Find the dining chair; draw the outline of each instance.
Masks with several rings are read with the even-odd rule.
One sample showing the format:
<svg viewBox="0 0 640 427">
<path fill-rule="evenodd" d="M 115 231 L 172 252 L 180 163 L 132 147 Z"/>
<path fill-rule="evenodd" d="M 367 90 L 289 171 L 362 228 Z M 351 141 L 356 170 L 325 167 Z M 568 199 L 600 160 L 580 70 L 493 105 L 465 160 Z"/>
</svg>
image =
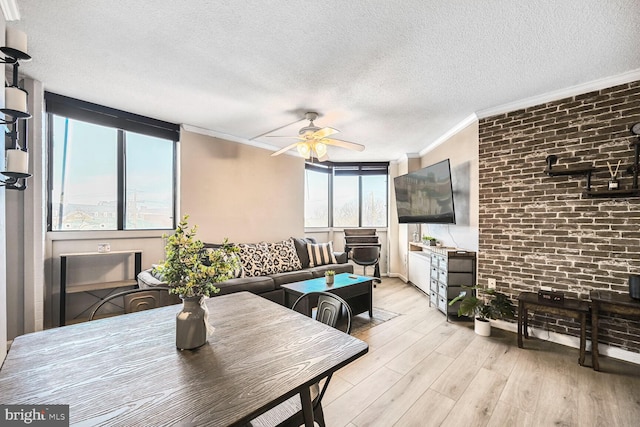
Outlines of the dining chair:
<svg viewBox="0 0 640 427">
<path fill-rule="evenodd" d="M 156 308 L 173 304 L 179 302 L 169 293 L 170 287 L 156 286 L 158 287 L 139 289 L 132 289 L 120 292 L 109 296 L 102 300 L 94 309 L 89 317 L 90 321 L 95 319 L 100 309 L 108 304 L 118 307 L 121 311 L 116 314 L 127 313 L 131 313 Z M 117 299 L 122 299 L 119 305 Z"/>
<path fill-rule="evenodd" d="M 366 269 L 369 265 L 374 267 L 374 277 L 376 277 L 376 282 L 380 283 L 379 270 L 380 248 L 376 246 L 367 246 L 365 247 L 353 247 L 351 250 L 351 258 L 354 263 L 358 265 L 363 266 L 363 276 L 366 276 Z"/>
<path fill-rule="evenodd" d="M 293 311 L 302 300 L 309 298 L 317 299 L 317 307 L 315 311 L 315 320 L 335 328 L 339 328 L 344 323 L 342 319 L 346 319 L 345 333 L 349 334 L 351 329 L 352 310 L 346 301 L 339 296 L 326 292 L 309 292 L 299 297 L 292 306 Z M 304 423 L 300 396 L 296 395 L 251 421 L 246 427 L 297 427 Z M 313 407 L 314 419 L 320 427 L 325 427 L 324 415 L 322 410 L 321 401 L 327 389 L 332 376 L 328 374 L 321 388 L 320 383 L 316 383 L 311 386 L 311 398 Z"/>
</svg>

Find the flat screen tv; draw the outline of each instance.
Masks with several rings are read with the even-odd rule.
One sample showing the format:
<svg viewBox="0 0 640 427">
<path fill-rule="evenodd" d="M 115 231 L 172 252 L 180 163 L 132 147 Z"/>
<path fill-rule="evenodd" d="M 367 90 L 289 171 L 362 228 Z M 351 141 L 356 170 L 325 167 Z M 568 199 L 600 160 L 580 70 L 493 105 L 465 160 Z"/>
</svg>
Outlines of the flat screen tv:
<svg viewBox="0 0 640 427">
<path fill-rule="evenodd" d="M 410 173 L 394 178 L 394 184 L 399 223 L 426 223 L 455 224 L 455 213 L 449 159 Z"/>
</svg>

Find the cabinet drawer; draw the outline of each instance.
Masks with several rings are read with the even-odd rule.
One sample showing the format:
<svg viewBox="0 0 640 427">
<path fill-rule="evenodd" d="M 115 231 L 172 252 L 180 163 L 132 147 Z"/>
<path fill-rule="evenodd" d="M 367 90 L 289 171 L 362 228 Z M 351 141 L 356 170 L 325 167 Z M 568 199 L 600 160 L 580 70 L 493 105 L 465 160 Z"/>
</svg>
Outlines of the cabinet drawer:
<svg viewBox="0 0 640 427">
<path fill-rule="evenodd" d="M 474 291 L 460 287 L 453 286 L 449 286 L 447 287 L 447 291 L 446 298 L 450 300 L 455 298 L 459 296 L 461 292 L 467 292 L 467 294 Z"/>
<path fill-rule="evenodd" d="M 438 283 L 438 294 L 446 298 L 447 296 L 447 288 L 446 284 L 440 283 Z"/>
<path fill-rule="evenodd" d="M 430 294 L 430 304 L 437 305 L 437 299 L 438 301 L 437 293 L 433 291 L 431 291 Z"/>
<path fill-rule="evenodd" d="M 438 296 L 438 309 L 443 312 L 446 313 L 447 311 L 447 302 L 446 298 L 442 297 L 443 296 Z"/>
<path fill-rule="evenodd" d="M 448 272 L 445 270 L 440 269 L 439 272 L 438 279 L 440 282 L 447 283 L 448 281 Z"/>
<path fill-rule="evenodd" d="M 435 279 L 431 279 L 430 284 L 430 290 L 437 293 L 438 291 L 438 281 Z"/>
<path fill-rule="evenodd" d="M 474 277 L 472 273 L 463 273 L 449 272 L 447 275 L 447 283 L 451 286 L 469 286 L 469 287 L 473 286 L 473 277 Z"/>
<path fill-rule="evenodd" d="M 474 260 L 471 258 L 450 258 L 448 264 L 448 271 L 469 272 L 473 272 L 473 266 Z"/>
<path fill-rule="evenodd" d="M 437 280 L 438 280 L 438 275 L 439 271 L 437 267 L 432 267 L 431 270 L 431 278 Z"/>
<path fill-rule="evenodd" d="M 445 271 L 449 269 L 448 264 L 448 259 L 444 257 L 443 257 L 439 259 L 438 267 L 442 270 L 446 270 Z"/>
</svg>

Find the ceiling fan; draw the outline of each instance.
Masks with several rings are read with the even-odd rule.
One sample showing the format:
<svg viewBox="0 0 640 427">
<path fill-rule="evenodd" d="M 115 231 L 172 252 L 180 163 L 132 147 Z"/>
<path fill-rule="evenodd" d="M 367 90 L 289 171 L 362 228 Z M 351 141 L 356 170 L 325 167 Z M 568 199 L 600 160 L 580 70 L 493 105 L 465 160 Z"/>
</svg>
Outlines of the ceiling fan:
<svg viewBox="0 0 640 427">
<path fill-rule="evenodd" d="M 309 125 L 300 129 L 297 136 L 268 136 L 270 137 L 293 138 L 298 139 L 298 141 L 275 152 L 270 156 L 276 156 L 292 149 L 296 148 L 300 155 L 308 160 L 315 156 L 319 161 L 324 161 L 328 159 L 327 152 L 327 146 L 330 145 L 357 151 L 362 151 L 366 148 L 363 145 L 328 137 L 340 132 L 332 127 L 319 128 L 314 123 L 318 116 L 317 112 L 306 112 L 305 119 L 310 121 Z"/>
</svg>

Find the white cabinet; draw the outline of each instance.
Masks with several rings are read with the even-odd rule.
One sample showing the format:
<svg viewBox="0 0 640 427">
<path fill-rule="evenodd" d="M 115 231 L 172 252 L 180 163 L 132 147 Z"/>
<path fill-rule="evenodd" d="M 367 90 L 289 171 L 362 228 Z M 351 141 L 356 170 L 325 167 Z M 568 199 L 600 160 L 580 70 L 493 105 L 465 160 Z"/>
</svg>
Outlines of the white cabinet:
<svg viewBox="0 0 640 427">
<path fill-rule="evenodd" d="M 459 301 L 452 306 L 449 306 L 449 302 L 460 294 L 467 287 L 475 286 L 476 280 L 476 275 L 475 268 L 476 260 L 475 253 L 459 250 L 433 249 L 431 252 L 431 271 L 430 273 L 431 299 L 437 299 L 437 308 L 443 313 L 448 316 L 456 316 L 460 303 Z"/>
<path fill-rule="evenodd" d="M 431 262 L 431 254 L 427 252 L 409 251 L 409 281 L 424 292 L 425 294 L 429 295 L 430 279 L 429 278 Z"/>
<path fill-rule="evenodd" d="M 449 307 L 449 302 L 456 297 L 467 287 L 476 286 L 476 253 L 452 248 L 444 248 L 428 246 L 421 244 L 409 243 L 409 281 L 429 296 L 430 306 L 435 307 L 449 318 L 449 316 L 457 316 L 460 301 Z"/>
</svg>

